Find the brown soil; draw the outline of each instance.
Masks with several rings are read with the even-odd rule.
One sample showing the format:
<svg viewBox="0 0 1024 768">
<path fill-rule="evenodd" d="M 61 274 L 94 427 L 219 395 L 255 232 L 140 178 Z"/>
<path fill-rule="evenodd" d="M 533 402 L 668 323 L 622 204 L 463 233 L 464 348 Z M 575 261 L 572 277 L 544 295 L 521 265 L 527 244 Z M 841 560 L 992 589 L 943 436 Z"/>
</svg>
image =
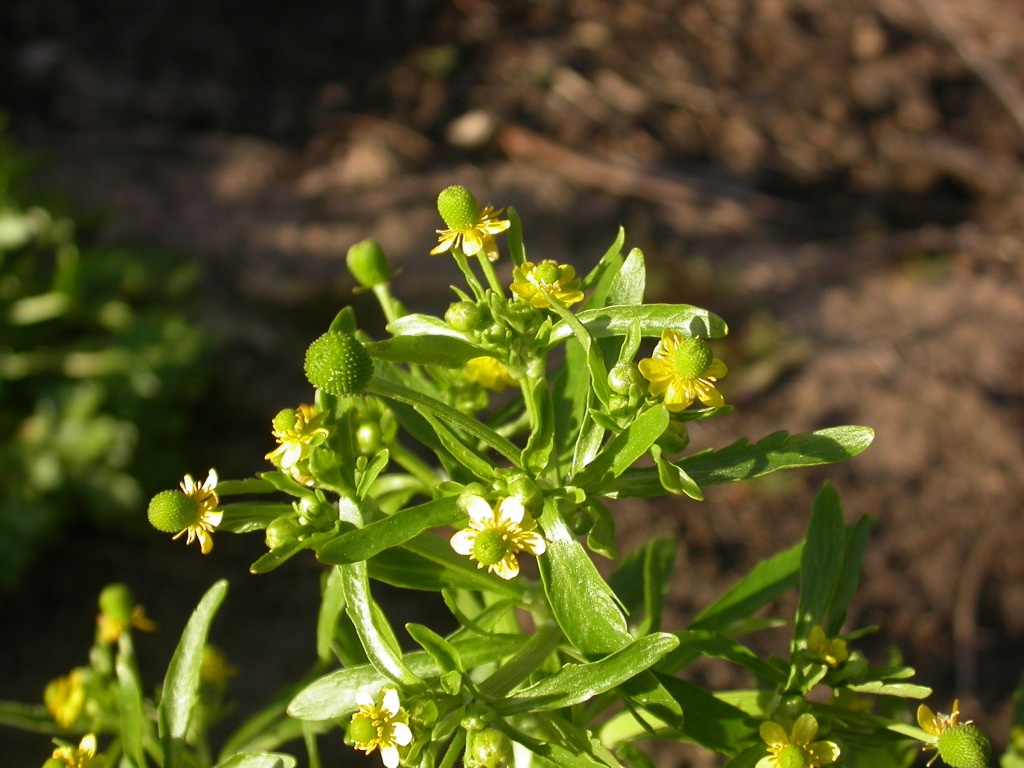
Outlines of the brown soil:
<svg viewBox="0 0 1024 768">
<path fill-rule="evenodd" d="M 395 289 L 415 308 L 443 308 L 449 276 L 427 257 L 436 223 L 433 196 L 446 184 L 463 183 L 496 204 L 518 207 L 531 254 L 586 265 L 605 249 L 620 222 L 648 258 L 652 299 L 706 305 L 731 321 L 731 341 L 719 351 L 733 369 L 724 389 L 738 413 L 698 429 L 699 446 L 846 423 L 872 425 L 879 435 L 871 449 L 850 464 L 711 491 L 707 503 L 629 503 L 619 510 L 624 547 L 656 531 L 680 540 L 672 624 L 678 627 L 753 562 L 800 538 L 814 492 L 825 478 L 839 487 L 850 521 L 865 513 L 877 519 L 850 625 L 877 624 L 882 630 L 864 645 L 879 663 L 894 644 L 938 692 L 935 709 L 959 694 L 965 710 L 1004 742 L 1024 631 L 1024 525 L 1024 250 L 1021 238 L 1024 128 L 1024 4 L 1018 0 L 853 0 L 840 4 L 816 0 L 576 0 L 572 2 L 362 2 L 324 16 L 318 4 L 292 3 L 281 18 L 259 10 L 242 19 L 199 3 L 186 14 L 164 0 L 131 11 L 97 0 L 93 13 L 21 0 L 0 12 L 10 38 L 0 49 L 0 70 L 17 135 L 51 159 L 46 180 L 86 206 L 111 212 L 104 239 L 158 242 L 208 263 L 203 312 L 222 340 L 222 390 L 235 393 L 230 457 L 206 448 L 202 457 L 243 475 L 261 469 L 266 419 L 306 391 L 296 362 L 303 346 L 350 296 L 342 259 L 352 242 L 373 235 L 405 270 Z M 310 631 L 291 639 L 291 589 L 243 574 L 251 546 L 227 544 L 224 567 L 151 542 L 128 548 L 89 541 L 63 545 L 5 606 L 3 698 L 31 699 L 84 654 L 95 591 L 110 579 L 128 579 L 172 633 L 215 575 L 230 572 L 239 589 L 216 640 L 245 668 L 269 662 L 260 645 L 267 630 L 292 649 L 274 653 L 280 675 L 294 674 L 311 658 Z M 293 571 L 300 578 L 315 592 L 315 567 L 306 563 Z M 35 739 L 22 764 L 38 762 L 46 743 Z M 379 322 L 364 296 L 354 298 L 366 322 Z M 240 682 L 243 699 L 260 693 Z"/>
</svg>

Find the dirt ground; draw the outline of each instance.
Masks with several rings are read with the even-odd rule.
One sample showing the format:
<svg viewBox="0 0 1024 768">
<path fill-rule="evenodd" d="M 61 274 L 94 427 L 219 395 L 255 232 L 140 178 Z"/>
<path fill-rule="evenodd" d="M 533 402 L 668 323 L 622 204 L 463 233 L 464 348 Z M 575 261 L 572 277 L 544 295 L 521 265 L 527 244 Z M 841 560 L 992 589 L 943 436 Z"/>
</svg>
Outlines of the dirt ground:
<svg viewBox="0 0 1024 768">
<path fill-rule="evenodd" d="M 848 519 L 877 518 L 850 624 L 881 627 L 864 646 L 878 663 L 893 644 L 936 690 L 935 709 L 957 694 L 965 710 L 1004 743 L 1014 686 L 1024 669 L 1024 523 L 1024 193 L 1024 3 L 1019 0 L 543 0 L 510 4 L 482 0 L 365 0 L 324 11 L 320 3 L 258 4 L 242 13 L 231 4 L 72 2 L 13 0 L 0 13 L 0 92 L 18 138 L 50 159 L 44 181 L 110 216 L 103 238 L 161 243 L 207 264 L 202 310 L 220 338 L 219 391 L 229 457 L 207 446 L 192 473 L 212 462 L 237 475 L 261 470 L 269 415 L 304 396 L 299 354 L 345 301 L 369 323 L 379 322 L 365 297 L 352 297 L 342 261 L 349 244 L 372 235 L 404 269 L 394 288 L 413 307 L 433 310 L 446 305 L 448 274 L 427 257 L 437 223 L 433 196 L 448 183 L 464 183 L 483 200 L 518 208 L 531 255 L 589 266 L 622 226 L 648 257 L 651 299 L 705 305 L 730 321 L 731 337 L 717 352 L 732 370 L 722 387 L 737 415 L 700 427 L 699 446 L 847 423 L 874 426 L 876 444 L 849 464 L 713 490 L 705 503 L 627 503 L 617 511 L 624 548 L 656 531 L 680 541 L 672 620 L 677 628 L 755 561 L 800 538 L 814 492 L 827 478 L 843 495 Z M 155 617 L 175 628 L 212 578 L 229 574 L 238 587 L 216 639 L 243 669 L 259 666 L 266 677 L 295 675 L 313 653 L 289 628 L 308 620 L 314 599 L 294 607 L 291 583 L 241 575 L 260 542 L 228 543 L 217 563 L 148 539 L 126 546 L 87 536 L 61 546 L 4 605 L 2 698 L 35 698 L 47 680 L 76 664 L 88 641 L 92 595 L 108 580 L 129 579 Z M 274 660 L 261 651 L 265 631 L 283 640 Z M 314 583 L 316 566 L 306 562 L 287 575 Z M 242 701 L 260 693 L 243 675 L 237 684 Z M 28 765 L 46 749 L 20 740 Z"/>
</svg>

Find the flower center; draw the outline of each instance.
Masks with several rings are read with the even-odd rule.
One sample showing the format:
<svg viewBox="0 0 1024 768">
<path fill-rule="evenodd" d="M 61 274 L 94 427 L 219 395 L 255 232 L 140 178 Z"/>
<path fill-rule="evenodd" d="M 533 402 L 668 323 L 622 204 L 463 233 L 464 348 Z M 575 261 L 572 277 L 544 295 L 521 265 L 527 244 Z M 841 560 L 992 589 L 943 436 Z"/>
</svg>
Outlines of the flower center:
<svg viewBox="0 0 1024 768">
<path fill-rule="evenodd" d="M 546 260 L 535 268 L 533 275 L 538 283 L 545 286 L 557 284 L 561 276 L 561 271 L 557 263 L 552 260 Z"/>
<path fill-rule="evenodd" d="M 148 516 L 150 523 L 158 530 L 169 533 L 176 533 L 196 524 L 201 516 L 200 506 L 196 499 L 178 490 L 166 490 L 153 497 L 149 505 Z"/>
<path fill-rule="evenodd" d="M 779 755 L 779 764 L 780 768 L 809 768 L 810 762 L 807 753 L 799 746 L 790 744 L 783 747 Z"/>
<path fill-rule="evenodd" d="M 500 530 L 492 527 L 479 532 L 475 538 L 473 548 L 473 555 L 482 565 L 489 566 L 499 563 L 509 552 L 508 544 L 504 539 Z"/>
<path fill-rule="evenodd" d="M 353 741 L 358 744 L 363 744 L 377 739 L 378 735 L 377 730 L 373 723 L 371 718 L 366 716 L 356 715 L 351 722 L 349 730 L 349 734 Z"/>
<path fill-rule="evenodd" d="M 280 411 L 273 419 L 273 427 L 278 433 L 283 434 L 295 428 L 298 420 L 298 413 L 293 409 L 288 408 Z"/>
<path fill-rule="evenodd" d="M 479 209 L 477 201 L 470 191 L 463 186 L 455 185 L 442 190 L 438 197 L 437 204 L 439 213 L 447 226 L 452 230 L 461 231 L 472 229 L 477 222 Z"/>
<path fill-rule="evenodd" d="M 694 380 L 701 377 L 712 363 L 713 355 L 710 346 L 702 338 L 682 338 L 671 357 L 676 374 L 681 378 Z"/>
</svg>

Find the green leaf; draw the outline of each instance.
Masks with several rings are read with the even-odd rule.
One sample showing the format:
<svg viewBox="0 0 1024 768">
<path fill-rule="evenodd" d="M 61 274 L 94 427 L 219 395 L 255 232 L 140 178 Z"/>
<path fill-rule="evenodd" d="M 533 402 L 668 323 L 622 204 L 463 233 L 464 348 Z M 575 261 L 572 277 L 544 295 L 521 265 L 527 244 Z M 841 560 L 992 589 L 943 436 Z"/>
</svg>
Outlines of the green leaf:
<svg viewBox="0 0 1024 768">
<path fill-rule="evenodd" d="M 758 763 L 768 754 L 766 745 L 762 743 L 748 747 L 744 750 L 727 762 L 722 768 L 755 768 Z"/>
<path fill-rule="evenodd" d="M 414 623 L 407 623 L 405 627 L 412 639 L 424 649 L 444 672 L 460 672 L 464 671 L 459 653 L 453 644 L 426 626 Z"/>
<path fill-rule="evenodd" d="M 44 734 L 61 735 L 66 735 L 72 733 L 54 723 L 53 717 L 43 705 L 32 705 L 9 701 L 0 701 L 0 725 L 24 731 Z"/>
<path fill-rule="evenodd" d="M 839 462 L 856 456 L 868 447 L 874 438 L 874 431 L 866 427 L 844 426 L 795 435 L 782 431 L 774 433 L 752 445 L 744 439 L 718 451 L 708 450 L 685 458 L 677 463 L 702 489 L 708 486 L 752 479 L 784 469 L 808 467 Z M 603 484 L 594 494 L 615 498 L 659 496 L 663 494 L 657 468 L 634 468 Z"/>
<path fill-rule="evenodd" d="M 610 477 L 618 477 L 635 462 L 644 455 L 665 430 L 669 422 L 669 412 L 660 404 L 655 404 L 643 412 L 620 433 L 610 440 L 598 456 L 594 459 L 575 477 L 570 478 L 571 482 L 582 487 L 586 487 Z"/>
<path fill-rule="evenodd" d="M 386 330 L 396 337 L 401 336 L 447 336 L 470 343 L 465 334 L 454 329 L 441 319 L 432 315 L 418 314 L 409 314 L 395 320 L 387 325 Z"/>
<path fill-rule="evenodd" d="M 704 496 L 700 487 L 679 465 L 675 464 L 664 458 L 662 450 L 658 443 L 650 446 L 650 453 L 655 462 L 659 481 L 664 489 L 674 495 L 685 495 L 697 501 L 704 501 Z"/>
<path fill-rule="evenodd" d="M 575 726 L 565 719 L 542 715 L 538 715 L 539 727 L 545 737 L 543 741 L 517 729 L 504 721 L 498 720 L 492 725 L 507 735 L 510 739 L 559 768 L 621 768 L 621 764 L 615 758 L 599 741 L 590 737 L 589 732 Z"/>
<path fill-rule="evenodd" d="M 329 327 L 328 331 L 339 331 L 351 335 L 356 334 L 357 326 L 354 309 L 350 306 L 346 306 L 338 312 Z"/>
<path fill-rule="evenodd" d="M 720 317 L 706 310 L 688 305 L 676 304 L 647 304 L 639 306 L 623 306 L 617 305 L 583 310 L 575 316 L 593 338 L 600 338 L 624 335 L 634 321 L 639 323 L 641 335 L 658 339 L 665 328 L 673 328 L 689 335 L 704 338 L 722 338 L 728 333 L 728 327 Z M 547 342 L 550 347 L 576 333 L 565 321 L 554 326 Z"/>
<path fill-rule="evenodd" d="M 825 630 L 827 637 L 835 637 L 841 632 L 849 606 L 855 596 L 862 567 L 864 553 L 869 533 L 874 524 L 874 520 L 864 514 L 854 525 L 846 529 L 843 567 L 830 608 L 828 622 Z"/>
<path fill-rule="evenodd" d="M 250 567 L 250 573 L 259 574 L 267 573 L 282 565 L 289 559 L 298 553 L 306 549 L 313 549 L 337 535 L 335 531 L 330 531 L 311 534 L 301 540 L 294 540 L 288 541 L 269 551 L 256 560 Z"/>
<path fill-rule="evenodd" d="M 345 596 L 342 575 L 336 567 L 327 570 L 322 579 L 322 599 L 318 614 L 316 636 L 318 658 L 322 661 L 328 661 L 332 655 L 332 649 L 339 619 L 345 607 Z"/>
<path fill-rule="evenodd" d="M 237 754 L 218 764 L 215 768 L 295 768 L 297 762 L 295 758 L 286 754 L 262 752 L 260 753 L 243 753 Z"/>
<path fill-rule="evenodd" d="M 452 549 L 448 541 L 428 533 L 424 533 L 402 544 L 404 548 L 438 565 L 449 572 L 447 576 L 450 580 L 447 586 L 456 586 L 496 593 L 521 600 L 524 595 L 525 589 L 519 580 L 504 580 L 493 574 L 477 568 L 475 564 L 467 558 L 456 554 Z"/>
<path fill-rule="evenodd" d="M 508 692 L 520 684 L 543 666 L 553 652 L 557 650 L 562 638 L 561 634 L 556 626 L 542 627 L 513 655 L 504 660 L 498 668 L 479 684 L 478 689 L 481 696 L 491 699 L 498 699 L 505 696 Z"/>
<path fill-rule="evenodd" d="M 674 540 L 666 538 L 655 538 L 636 550 L 629 553 L 623 558 L 609 580 L 610 585 L 629 615 L 635 619 L 642 611 L 645 617 L 638 629 L 638 634 L 645 634 L 660 628 L 662 603 L 670 586 L 677 545 Z"/>
<path fill-rule="evenodd" d="M 375 454 L 361 474 L 359 478 L 356 490 L 356 494 L 359 499 L 365 499 L 371 486 L 381 472 L 385 469 L 388 464 L 390 455 L 387 448 L 382 448 Z"/>
<path fill-rule="evenodd" d="M 506 716 L 521 713 L 554 710 L 585 702 L 599 694 L 612 689 L 650 667 L 678 645 L 676 637 L 666 632 L 643 637 L 598 661 L 584 664 L 566 664 L 555 674 L 527 688 L 516 691 L 495 705 L 496 713 Z"/>
<path fill-rule="evenodd" d="M 461 368 L 471 359 L 482 356 L 489 356 L 490 352 L 463 339 L 445 335 L 419 335 L 415 336 L 399 336 L 379 342 L 368 342 L 364 346 L 373 359 L 396 363 L 430 365 L 451 368 Z"/>
<path fill-rule="evenodd" d="M 526 260 L 526 255 L 524 246 L 521 222 L 516 209 L 510 206 L 506 210 L 505 214 L 510 222 L 510 226 L 507 232 L 507 242 L 511 258 L 514 266 L 521 266 Z"/>
<path fill-rule="evenodd" d="M 558 327 L 567 327 L 576 338 L 583 350 L 586 364 L 590 377 L 590 386 L 593 393 L 601 403 L 607 407 L 610 395 L 610 391 L 607 379 L 608 374 L 599 345 L 573 312 L 556 300 L 552 299 L 542 288 L 541 290 L 550 300 L 551 309 L 557 313 L 562 319 L 561 323 L 553 329 L 552 336 Z"/>
<path fill-rule="evenodd" d="M 420 680 L 404 664 L 394 632 L 370 594 L 365 562 L 336 566 L 341 569 L 347 612 L 359 636 L 360 641 L 371 663 L 378 671 L 399 685 L 408 686 L 417 684 Z"/>
<path fill-rule="evenodd" d="M 598 421 L 591 418 L 581 420 L 579 431 L 575 443 L 569 473 L 573 475 L 584 470 L 588 464 L 592 462 L 599 453 L 605 432 L 604 426 Z M 595 404 L 596 397 L 591 391 L 588 396 L 587 410 L 591 410 Z"/>
<path fill-rule="evenodd" d="M 738 751 L 738 746 L 755 731 L 755 726 L 745 712 L 722 701 L 703 689 L 679 679 L 656 673 L 656 677 L 682 708 L 685 715 L 682 732 L 694 741 L 710 750 L 728 755 L 735 755 Z"/>
<path fill-rule="evenodd" d="M 457 496 L 448 496 L 440 499 L 404 509 L 392 515 L 358 528 L 347 531 L 329 540 L 317 549 L 317 558 L 326 564 L 341 565 L 367 560 L 386 549 L 401 545 L 425 531 L 442 526 L 454 526 L 464 521 L 466 515 L 457 507 Z"/>
<path fill-rule="evenodd" d="M 130 634 L 126 632 L 121 635 L 118 641 L 118 651 L 115 661 L 115 672 L 117 680 L 117 694 L 122 744 L 126 757 L 135 768 L 144 768 L 146 764 L 143 751 L 143 733 L 149 726 L 143 715 L 143 699 L 141 685 L 136 667 Z"/>
<path fill-rule="evenodd" d="M 635 306 L 642 305 L 645 290 L 646 272 L 644 257 L 640 249 L 635 248 L 630 251 L 618 273 L 611 284 L 606 304 L 614 305 Z"/>
<path fill-rule="evenodd" d="M 432 414 L 425 408 L 417 406 L 416 411 L 430 424 L 442 445 L 454 459 L 477 478 L 489 482 L 494 476 L 493 466 L 468 446 L 439 419 Z"/>
<path fill-rule="evenodd" d="M 806 640 L 811 627 L 816 624 L 824 627 L 843 569 L 843 560 L 845 545 L 845 527 L 840 499 L 832 486 L 826 482 L 814 500 L 800 571 L 800 591 L 793 640 L 793 651 Z"/>
<path fill-rule="evenodd" d="M 293 512 L 291 504 L 266 503 L 234 503 L 224 505 L 218 508 L 223 511 L 224 516 L 216 530 L 234 533 L 248 533 L 265 528 L 269 522 L 279 516 Z"/>
<path fill-rule="evenodd" d="M 613 593 L 581 546 L 564 523 L 555 502 L 546 500 L 539 522 L 547 541 L 547 552 L 538 558 L 542 583 L 554 617 L 571 643 L 587 658 L 598 658 L 621 649 L 633 640 L 628 633 L 625 619 L 617 604 Z M 580 610 L 580 606 L 586 606 L 588 610 Z"/>
<path fill-rule="evenodd" d="M 164 755 L 164 768 L 176 768 L 179 764 L 181 751 L 184 747 L 190 720 L 198 699 L 202 653 L 211 623 L 227 592 L 228 584 L 226 580 L 219 580 L 205 594 L 189 619 L 168 667 L 157 712 L 160 736 Z"/>
<path fill-rule="evenodd" d="M 864 683 L 846 685 L 848 689 L 854 692 L 879 695 L 886 695 L 909 698 L 922 699 L 926 698 L 932 694 L 932 689 L 928 687 L 909 683 L 890 683 L 883 681 L 869 681 Z"/>
<path fill-rule="evenodd" d="M 547 380 L 542 376 L 528 378 L 523 387 L 523 394 L 527 404 L 534 415 L 532 430 L 523 453 L 522 464 L 535 475 L 540 475 L 547 465 L 554 446 L 555 434 L 555 416 Z"/>
<path fill-rule="evenodd" d="M 383 686 L 390 683 L 390 679 L 380 674 L 371 664 L 334 671 L 319 678 L 302 689 L 288 705 L 288 715 L 304 720 L 331 720 L 349 715 L 357 709 L 356 698 L 361 692 L 374 697 Z M 496 663 L 515 653 L 530 639 L 521 635 L 492 635 L 484 637 L 469 635 L 451 640 L 452 644 L 457 650 L 466 669 L 473 669 L 482 665 Z M 429 654 L 418 651 L 404 655 L 403 662 L 417 677 L 426 680 L 436 680 L 445 672 Z"/>
<path fill-rule="evenodd" d="M 762 681 L 772 686 L 784 685 L 787 677 L 785 672 L 760 659 L 754 652 L 745 646 L 720 633 L 703 630 L 688 630 L 676 634 L 680 641 L 680 647 L 694 650 L 706 657 L 722 659 L 741 666 Z"/>
<path fill-rule="evenodd" d="M 621 253 L 625 238 L 625 229 L 620 226 L 615 239 L 593 268 L 582 280 L 582 290 L 589 291 L 592 286 L 596 286 L 591 294 L 584 303 L 584 307 L 603 307 L 611 284 L 622 265 L 623 261 Z"/>
<path fill-rule="evenodd" d="M 248 478 L 241 480 L 223 480 L 219 481 L 216 489 L 218 496 L 222 498 L 234 495 L 251 494 L 262 494 L 273 493 L 276 489 L 272 484 L 261 478 Z"/>
</svg>

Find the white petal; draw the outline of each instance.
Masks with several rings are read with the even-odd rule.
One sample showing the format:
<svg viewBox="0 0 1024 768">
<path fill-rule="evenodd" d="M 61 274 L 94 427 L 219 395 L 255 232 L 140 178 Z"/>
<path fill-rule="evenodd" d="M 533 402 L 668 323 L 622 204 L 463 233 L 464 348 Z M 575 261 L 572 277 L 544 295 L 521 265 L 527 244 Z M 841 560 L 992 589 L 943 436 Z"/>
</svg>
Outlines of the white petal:
<svg viewBox="0 0 1024 768">
<path fill-rule="evenodd" d="M 396 716 L 400 708 L 400 702 L 397 690 L 390 688 L 384 694 L 382 701 L 382 709 L 392 716 Z"/>
<path fill-rule="evenodd" d="M 392 724 L 393 729 L 392 738 L 394 742 L 400 746 L 406 746 L 412 742 L 412 734 L 411 730 L 407 724 L 398 722 Z"/>
<path fill-rule="evenodd" d="M 519 535 L 519 539 L 523 549 L 533 555 L 538 556 L 544 554 L 546 550 L 546 541 L 541 535 L 535 532 L 524 532 Z"/>
<path fill-rule="evenodd" d="M 470 496 L 465 503 L 465 510 L 470 518 L 475 522 L 482 523 L 493 519 L 494 514 L 491 506 L 484 498 L 477 496 Z"/>
<path fill-rule="evenodd" d="M 450 542 L 453 549 L 457 554 L 465 556 L 470 556 L 473 552 L 477 531 L 469 529 L 465 529 L 457 532 L 451 537 Z"/>
<path fill-rule="evenodd" d="M 517 524 L 521 523 L 525 514 L 525 509 L 520 499 L 516 497 L 507 497 L 501 503 L 498 510 L 501 520 Z"/>
<path fill-rule="evenodd" d="M 366 691 L 359 691 L 355 697 L 355 701 L 358 706 L 365 707 L 373 707 L 375 704 L 374 700 Z"/>
<path fill-rule="evenodd" d="M 212 490 L 216 488 L 219 480 L 217 472 L 212 467 L 209 471 L 208 476 L 202 487 L 205 490 Z"/>
<path fill-rule="evenodd" d="M 383 764 L 387 768 L 396 768 L 399 764 L 399 753 L 397 748 L 393 746 L 382 747 L 380 751 Z"/>
</svg>

